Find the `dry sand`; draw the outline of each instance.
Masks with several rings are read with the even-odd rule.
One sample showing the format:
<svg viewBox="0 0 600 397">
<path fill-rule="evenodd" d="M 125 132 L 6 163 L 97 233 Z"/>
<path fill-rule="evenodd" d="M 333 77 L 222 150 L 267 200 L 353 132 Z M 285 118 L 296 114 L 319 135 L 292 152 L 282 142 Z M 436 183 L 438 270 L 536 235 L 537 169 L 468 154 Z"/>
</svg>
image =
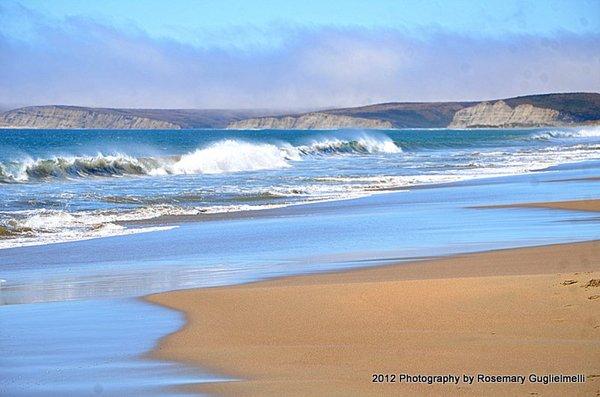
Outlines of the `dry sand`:
<svg viewBox="0 0 600 397">
<path fill-rule="evenodd" d="M 277 395 L 319 396 L 384 395 L 600 395 L 600 288 L 594 280 L 600 279 L 600 241 L 486 252 L 412 263 L 317 275 L 290 277 L 238 286 L 178 291 L 149 296 L 148 301 L 185 312 L 187 324 L 183 329 L 163 339 L 153 354 L 159 358 L 195 364 L 212 372 L 240 379 L 236 381 L 193 386 L 194 390 L 213 394 L 254 396 Z M 370 382 L 374 373 L 389 374 L 491 374 L 495 375 L 530 374 L 585 374 L 588 382 L 581 384 L 510 384 L 438 385 Z"/>
</svg>

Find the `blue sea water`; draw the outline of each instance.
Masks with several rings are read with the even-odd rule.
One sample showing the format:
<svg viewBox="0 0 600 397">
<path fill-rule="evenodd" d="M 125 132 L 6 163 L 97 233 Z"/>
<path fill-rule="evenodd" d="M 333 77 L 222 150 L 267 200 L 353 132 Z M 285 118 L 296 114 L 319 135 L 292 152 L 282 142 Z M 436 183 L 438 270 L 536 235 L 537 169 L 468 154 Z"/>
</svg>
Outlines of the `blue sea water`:
<svg viewBox="0 0 600 397">
<path fill-rule="evenodd" d="M 131 396 L 136 395 L 158 396 L 172 393 L 169 388 L 220 379 L 212 375 L 202 374 L 174 363 L 143 359 L 142 355 L 151 349 L 157 339 L 178 329 L 184 322 L 178 313 L 130 299 L 122 300 L 93 300 L 4 306 L 0 311 L 0 323 L 2 327 L 0 334 L 0 396 Z"/>
<path fill-rule="evenodd" d="M 313 131 L 86 131 L 8 130 L 0 131 L 0 230 L 6 238 L 0 239 L 0 248 L 39 244 L 132 233 L 150 229 L 125 227 L 123 223 L 172 216 L 226 213 L 279 207 L 318 201 L 355 198 L 390 189 L 402 189 L 488 177 L 523 174 L 559 164 L 597 159 L 600 145 L 600 130 L 592 128 L 567 130 L 495 130 Z"/>
<path fill-rule="evenodd" d="M 104 395 L 176 393 L 169 386 L 220 378 L 171 363 L 158 363 L 141 357 L 162 336 L 182 325 L 178 314 L 145 304 L 133 298 L 160 291 L 237 283 L 277 276 L 323 271 L 462 252 L 600 238 L 599 218 L 595 213 L 524 208 L 480 209 L 484 205 L 599 197 L 598 182 L 584 178 L 600 175 L 600 130 L 592 128 L 571 129 L 499 130 L 311 131 L 38 131 L 0 130 L 0 305 L 0 383 L 9 394 L 89 394 L 101 389 Z"/>
</svg>

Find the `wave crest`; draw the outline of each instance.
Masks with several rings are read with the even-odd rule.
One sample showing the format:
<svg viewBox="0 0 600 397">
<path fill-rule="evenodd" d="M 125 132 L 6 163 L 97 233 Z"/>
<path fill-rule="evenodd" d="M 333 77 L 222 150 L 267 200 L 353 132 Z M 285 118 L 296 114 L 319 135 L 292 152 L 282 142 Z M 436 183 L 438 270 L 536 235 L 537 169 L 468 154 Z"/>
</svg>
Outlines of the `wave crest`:
<svg viewBox="0 0 600 397">
<path fill-rule="evenodd" d="M 538 140 L 545 140 L 567 138 L 585 138 L 600 137 L 600 127 L 591 127 L 575 130 L 555 130 L 547 131 L 536 133 L 531 136 L 531 139 Z"/>
<path fill-rule="evenodd" d="M 123 155 L 107 155 L 99 154 L 95 156 L 77 157 L 56 157 L 48 159 L 28 160 L 21 162 L 11 162 L 7 164 L 0 163 L 0 182 L 24 182 L 30 180 L 61 179 L 83 177 L 101 177 L 127 175 L 144 175 L 157 163 L 152 159 L 138 159 Z"/>
<path fill-rule="evenodd" d="M 319 155 L 390 153 L 400 153 L 400 148 L 386 136 L 374 136 L 363 134 L 346 139 L 328 138 L 316 140 L 306 145 L 294 146 L 290 144 L 254 143 L 230 139 L 222 140 L 180 156 L 147 158 L 133 157 L 124 154 L 104 155 L 100 153 L 95 156 L 65 157 L 57 157 L 16 162 L 0 163 L 0 182 L 10 183 L 40 180 L 95 177 L 196 174 L 214 174 L 277 169 L 291 167 L 290 161 L 300 161 L 304 156 Z"/>
<path fill-rule="evenodd" d="M 165 165 L 151 173 L 155 174 L 213 174 L 274 169 L 289 167 L 287 152 L 283 149 L 271 144 L 256 144 L 231 140 L 223 140 L 215 143 L 206 148 L 197 150 L 191 153 L 182 156 L 178 161 L 171 165 Z"/>
<path fill-rule="evenodd" d="M 400 153 L 401 149 L 388 137 L 384 135 L 371 135 L 363 134 L 358 136 L 346 139 L 330 138 L 326 138 L 312 142 L 310 144 L 297 147 L 297 150 L 304 155 L 317 154 L 321 155 L 334 154 L 351 154 L 355 153 L 360 154 L 391 153 Z"/>
</svg>

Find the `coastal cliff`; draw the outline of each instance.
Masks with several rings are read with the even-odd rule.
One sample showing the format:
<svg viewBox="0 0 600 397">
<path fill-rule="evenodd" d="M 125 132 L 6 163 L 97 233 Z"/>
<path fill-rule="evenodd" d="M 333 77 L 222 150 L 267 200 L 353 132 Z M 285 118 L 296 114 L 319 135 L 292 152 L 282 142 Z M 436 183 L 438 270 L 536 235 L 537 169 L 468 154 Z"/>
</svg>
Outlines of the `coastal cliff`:
<svg viewBox="0 0 600 397">
<path fill-rule="evenodd" d="M 560 112 L 556 110 L 536 107 L 530 104 L 522 104 L 512 108 L 505 102 L 501 100 L 494 103 L 484 102 L 457 111 L 448 127 L 451 128 L 469 128 L 488 127 L 493 128 L 516 127 L 557 126 L 565 123 L 559 119 Z"/>
<path fill-rule="evenodd" d="M 386 129 L 393 128 L 392 124 L 388 121 L 347 116 L 336 115 L 318 112 L 315 112 L 297 116 L 269 117 L 253 118 L 230 123 L 227 127 L 229 129 L 326 129 L 349 128 Z"/>
<path fill-rule="evenodd" d="M 22 108 L 0 114 L 0 126 L 15 128 L 37 128 L 60 129 L 180 129 L 179 125 L 165 121 L 113 111 L 105 111 L 101 109 L 54 106 L 42 106 Z"/>
<path fill-rule="evenodd" d="M 458 102 L 394 102 L 347 108 L 335 108 L 299 113 L 286 112 L 281 110 L 255 109 L 138 109 L 98 108 L 71 106 L 36 106 L 10 110 L 0 114 L 0 128 L 92 129 L 291 129 L 327 129 L 350 128 L 372 129 L 409 128 L 495 128 L 594 125 L 600 124 L 600 93 L 556 93 L 552 94 L 533 95 L 486 101 Z"/>
<path fill-rule="evenodd" d="M 233 121 L 268 115 L 280 114 L 269 110 L 241 110 L 219 109 L 148 109 L 98 108 L 74 106 L 54 105 L 50 106 L 33 106 L 10 110 L 0 114 L 0 128 L 29 128 L 62 129 L 179 129 L 224 128 Z"/>
<path fill-rule="evenodd" d="M 331 109 L 301 114 L 252 118 L 230 123 L 227 128 L 244 129 L 313 129 L 358 128 L 491 128 L 558 126 L 570 126 L 596 124 L 600 123 L 600 93 L 561 93 L 517 97 L 500 100 L 477 102 L 388 103 L 349 108 Z"/>
</svg>

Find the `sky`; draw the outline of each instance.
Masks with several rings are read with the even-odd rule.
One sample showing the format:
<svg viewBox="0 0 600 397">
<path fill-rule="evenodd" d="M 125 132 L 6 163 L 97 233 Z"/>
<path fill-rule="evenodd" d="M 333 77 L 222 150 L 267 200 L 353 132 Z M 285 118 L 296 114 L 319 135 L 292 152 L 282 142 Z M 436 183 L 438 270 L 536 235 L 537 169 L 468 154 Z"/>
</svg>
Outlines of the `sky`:
<svg viewBox="0 0 600 397">
<path fill-rule="evenodd" d="M 0 0 L 0 107 L 53 104 L 111 107 L 194 108 L 255 108 L 298 109 L 361 105 L 378 102 L 412 101 L 482 100 L 545 92 L 600 91 L 600 0 L 468 1 L 372 1 L 176 0 L 89 0 Z"/>
</svg>

